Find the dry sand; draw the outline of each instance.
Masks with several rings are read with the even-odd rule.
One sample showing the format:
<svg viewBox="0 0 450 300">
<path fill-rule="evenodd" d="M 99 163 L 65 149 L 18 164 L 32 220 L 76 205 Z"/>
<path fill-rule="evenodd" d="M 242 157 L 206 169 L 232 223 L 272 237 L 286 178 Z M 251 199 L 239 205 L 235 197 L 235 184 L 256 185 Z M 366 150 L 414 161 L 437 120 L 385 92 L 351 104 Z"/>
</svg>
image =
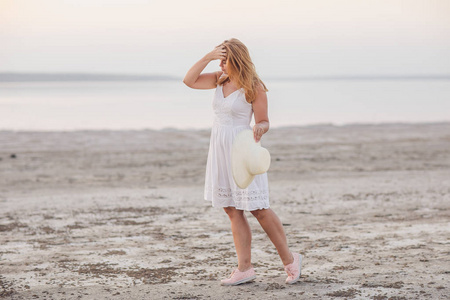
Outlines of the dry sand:
<svg viewBox="0 0 450 300">
<path fill-rule="evenodd" d="M 271 206 L 284 223 L 290 248 L 305 254 L 301 282 L 291 286 L 283 284 L 286 276 L 275 249 L 253 217 L 248 214 L 253 233 L 253 263 L 258 275 L 256 282 L 234 287 L 221 287 L 218 280 L 227 276 L 237 264 L 228 218 L 223 211 L 212 207 L 203 198 L 204 174 L 210 131 L 150 131 L 0 132 L 0 297 L 12 299 L 446 299 L 450 293 L 450 212 L 450 123 L 410 124 L 323 126 L 272 129 L 263 138 L 263 144 L 272 154 L 272 163 L 269 175 Z"/>
</svg>

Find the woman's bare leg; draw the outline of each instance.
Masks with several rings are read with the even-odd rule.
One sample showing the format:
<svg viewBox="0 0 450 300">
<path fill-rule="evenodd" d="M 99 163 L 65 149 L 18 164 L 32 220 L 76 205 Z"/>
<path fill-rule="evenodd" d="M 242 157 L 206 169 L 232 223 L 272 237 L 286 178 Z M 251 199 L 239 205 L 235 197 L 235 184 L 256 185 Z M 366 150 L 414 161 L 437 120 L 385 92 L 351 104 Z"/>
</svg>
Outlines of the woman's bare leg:
<svg viewBox="0 0 450 300">
<path fill-rule="evenodd" d="M 281 222 L 277 215 L 270 209 L 264 209 L 252 211 L 251 212 L 256 218 L 276 248 L 281 259 L 284 265 L 287 265 L 293 262 L 293 258 L 288 246 L 286 236 Z"/>
<path fill-rule="evenodd" d="M 252 237 L 250 227 L 244 212 L 233 207 L 225 207 L 224 210 L 228 215 L 230 219 L 232 232 L 235 246 L 238 259 L 238 268 L 240 271 L 244 271 L 248 270 L 251 266 L 251 241 Z"/>
</svg>

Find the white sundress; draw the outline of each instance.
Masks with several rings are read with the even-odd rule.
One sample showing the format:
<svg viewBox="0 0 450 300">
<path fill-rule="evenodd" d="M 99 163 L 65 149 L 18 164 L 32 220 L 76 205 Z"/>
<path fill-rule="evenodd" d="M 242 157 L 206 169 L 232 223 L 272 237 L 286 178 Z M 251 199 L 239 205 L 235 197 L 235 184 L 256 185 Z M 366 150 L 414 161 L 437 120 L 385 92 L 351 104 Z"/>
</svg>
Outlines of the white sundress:
<svg viewBox="0 0 450 300">
<path fill-rule="evenodd" d="M 214 120 L 211 132 L 210 143 L 206 167 L 205 182 L 204 199 L 212 202 L 212 207 L 235 207 L 236 209 L 249 211 L 269 208 L 269 193 L 267 173 L 256 175 L 251 184 L 245 189 L 239 188 L 234 181 L 232 174 L 231 163 L 231 151 L 234 138 L 239 132 L 245 129 L 251 129 L 250 124 L 253 112 L 251 104 L 246 101 L 244 89 L 240 89 L 225 97 L 223 94 L 222 85 L 218 85 L 215 91 L 213 102 Z"/>
</svg>

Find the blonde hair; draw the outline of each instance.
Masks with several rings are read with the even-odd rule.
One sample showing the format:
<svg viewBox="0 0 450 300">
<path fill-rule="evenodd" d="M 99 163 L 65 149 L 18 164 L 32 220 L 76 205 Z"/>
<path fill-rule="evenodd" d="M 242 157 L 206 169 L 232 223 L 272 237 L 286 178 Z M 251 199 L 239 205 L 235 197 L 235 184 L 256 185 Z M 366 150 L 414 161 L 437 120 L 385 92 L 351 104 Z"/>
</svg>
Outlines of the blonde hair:
<svg viewBox="0 0 450 300">
<path fill-rule="evenodd" d="M 258 86 L 262 86 L 267 93 L 267 88 L 257 74 L 255 67 L 250 57 L 248 49 L 242 42 L 235 38 L 228 39 L 230 40 L 226 40 L 221 44 L 226 48 L 228 74 L 226 74 L 219 79 L 218 84 L 222 85 L 228 81 L 232 80 L 237 84 L 238 88 L 243 88 L 245 91 L 245 97 L 248 103 L 252 103 L 256 98 Z"/>
</svg>

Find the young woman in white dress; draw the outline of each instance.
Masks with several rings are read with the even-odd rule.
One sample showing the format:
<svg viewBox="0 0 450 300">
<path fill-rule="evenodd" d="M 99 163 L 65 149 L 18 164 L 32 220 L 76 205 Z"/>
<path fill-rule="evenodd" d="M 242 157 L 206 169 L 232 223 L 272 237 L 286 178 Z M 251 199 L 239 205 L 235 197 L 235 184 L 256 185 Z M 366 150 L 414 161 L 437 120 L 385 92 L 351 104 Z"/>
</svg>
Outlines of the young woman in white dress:
<svg viewBox="0 0 450 300">
<path fill-rule="evenodd" d="M 252 234 L 244 211 L 250 211 L 256 218 L 276 248 L 286 271 L 288 275 L 285 283 L 292 284 L 300 279 L 302 256 L 289 250 L 285 233 L 280 220 L 269 205 L 267 174 L 257 175 L 248 188 L 244 189 L 237 187 L 232 177 L 231 168 L 231 148 L 233 140 L 237 133 L 245 129 L 251 129 L 250 124 L 252 114 L 254 114 L 255 124 L 252 129 L 255 141 L 258 142 L 269 129 L 267 97 L 267 88 L 257 74 L 246 46 L 240 41 L 233 38 L 222 43 L 192 66 L 185 76 L 183 81 L 188 87 L 196 89 L 216 89 L 213 104 L 215 118 L 212 130 L 205 177 L 205 200 L 211 201 L 213 206 L 223 208 L 229 217 L 239 266 L 232 272 L 230 277 L 221 281 L 222 285 L 235 285 L 251 281 L 256 277 L 251 261 L 251 244 Z M 220 60 L 221 71 L 200 74 L 212 60 Z"/>
</svg>

